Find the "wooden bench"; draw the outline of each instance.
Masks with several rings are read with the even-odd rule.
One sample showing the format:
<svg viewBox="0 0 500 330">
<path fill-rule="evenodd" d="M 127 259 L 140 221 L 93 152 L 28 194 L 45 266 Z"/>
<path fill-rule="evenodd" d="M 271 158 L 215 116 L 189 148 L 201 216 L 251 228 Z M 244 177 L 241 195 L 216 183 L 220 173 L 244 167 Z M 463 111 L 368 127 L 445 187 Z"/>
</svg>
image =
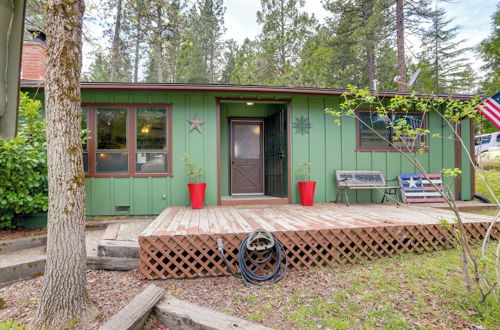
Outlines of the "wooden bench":
<svg viewBox="0 0 500 330">
<path fill-rule="evenodd" d="M 383 171 L 368 171 L 356 170 L 352 171 L 344 170 L 335 170 L 335 173 L 337 185 L 337 190 L 336 203 L 342 194 L 344 194 L 346 205 L 349 206 L 348 195 L 348 191 L 353 190 L 380 190 L 384 192 L 384 195 L 381 202 L 382 204 L 384 202 L 388 195 L 395 195 L 397 203 L 399 204 L 398 192 L 401 188 L 400 185 L 388 185 L 388 182 L 397 181 L 397 179 L 391 180 L 386 180 Z"/>
<path fill-rule="evenodd" d="M 402 198 L 404 203 L 422 203 L 445 202 L 445 200 L 440 193 L 443 189 L 442 179 L 440 174 L 429 174 L 427 175 L 430 181 L 426 179 L 423 175 L 417 174 L 400 174 L 398 178 L 401 189 Z"/>
</svg>

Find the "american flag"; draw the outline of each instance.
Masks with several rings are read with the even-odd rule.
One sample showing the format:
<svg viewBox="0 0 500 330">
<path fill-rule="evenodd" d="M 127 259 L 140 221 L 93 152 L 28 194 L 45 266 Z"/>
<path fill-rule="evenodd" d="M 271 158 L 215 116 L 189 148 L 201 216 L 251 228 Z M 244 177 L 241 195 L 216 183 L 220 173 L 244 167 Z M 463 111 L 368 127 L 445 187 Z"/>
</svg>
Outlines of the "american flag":
<svg viewBox="0 0 500 330">
<path fill-rule="evenodd" d="M 495 125 L 496 127 L 500 129 L 500 92 L 497 92 L 496 94 L 487 99 L 476 108 L 479 112 Z"/>
</svg>

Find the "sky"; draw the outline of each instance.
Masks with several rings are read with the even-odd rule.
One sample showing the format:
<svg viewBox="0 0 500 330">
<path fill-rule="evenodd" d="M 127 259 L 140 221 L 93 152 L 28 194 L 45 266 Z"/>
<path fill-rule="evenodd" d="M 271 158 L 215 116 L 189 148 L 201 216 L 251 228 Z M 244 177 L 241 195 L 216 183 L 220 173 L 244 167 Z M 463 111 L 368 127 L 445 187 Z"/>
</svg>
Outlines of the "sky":
<svg viewBox="0 0 500 330">
<path fill-rule="evenodd" d="M 465 39 L 462 46 L 467 47 L 474 47 L 491 33 L 491 16 L 495 11 L 497 0 L 454 0 L 453 2 L 439 4 L 446 9 L 448 18 L 455 18 L 453 24 L 457 24 L 461 26 L 458 39 Z M 246 38 L 254 39 L 259 34 L 260 28 L 256 21 L 256 13 L 260 8 L 260 0 L 225 0 L 226 11 L 225 18 L 225 23 L 226 31 L 224 37 L 227 39 L 231 38 L 241 43 Z M 322 0 L 306 0 L 304 10 L 313 14 L 322 23 L 329 14 L 323 9 Z M 84 72 L 88 67 L 92 60 L 92 54 L 95 49 L 88 44 L 84 49 Z M 469 52 L 465 55 L 471 58 L 474 69 L 478 71 L 483 63 L 473 52 Z M 413 51 L 418 51 L 418 43 L 416 39 L 409 37 L 406 42 L 408 46 L 413 48 Z M 102 33 L 97 26 L 91 26 L 93 35 L 100 35 Z M 96 0 L 86 0 L 89 2 Z"/>
</svg>

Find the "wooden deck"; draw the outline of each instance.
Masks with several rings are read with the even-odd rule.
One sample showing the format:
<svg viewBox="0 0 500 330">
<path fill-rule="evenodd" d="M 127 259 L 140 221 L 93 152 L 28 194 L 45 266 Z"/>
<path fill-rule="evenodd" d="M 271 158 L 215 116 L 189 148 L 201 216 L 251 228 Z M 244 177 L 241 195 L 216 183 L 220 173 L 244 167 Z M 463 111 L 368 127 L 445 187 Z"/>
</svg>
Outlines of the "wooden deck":
<svg viewBox="0 0 500 330">
<path fill-rule="evenodd" d="M 429 251 L 449 247 L 453 244 L 452 230 L 440 224 L 440 219 L 448 219 L 451 223 L 454 215 L 449 211 L 423 204 L 416 206 L 384 204 L 370 204 L 346 206 L 339 204 L 328 203 L 307 207 L 294 204 L 267 206 L 257 205 L 208 207 L 197 211 L 187 207 L 168 207 L 158 217 L 139 237 L 140 251 L 140 271 L 143 278 L 181 278 L 212 275 L 223 275 L 227 273 L 216 247 L 216 240 L 222 237 L 230 262 L 235 260 L 241 240 L 249 233 L 259 227 L 272 232 L 283 244 L 287 252 L 291 268 L 297 268 L 352 263 L 362 260 L 379 258 L 401 253 Z M 483 236 L 491 218 L 486 216 L 463 213 L 467 228 L 472 237 L 478 239 Z M 493 235 L 498 236 L 498 226 Z"/>
</svg>

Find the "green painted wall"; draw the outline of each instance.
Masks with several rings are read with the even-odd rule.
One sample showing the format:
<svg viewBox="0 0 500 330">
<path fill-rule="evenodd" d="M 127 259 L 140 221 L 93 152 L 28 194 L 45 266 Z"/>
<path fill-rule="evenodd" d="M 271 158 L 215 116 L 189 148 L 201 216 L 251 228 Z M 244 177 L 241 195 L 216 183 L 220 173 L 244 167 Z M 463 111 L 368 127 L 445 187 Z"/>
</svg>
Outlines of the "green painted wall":
<svg viewBox="0 0 500 330">
<path fill-rule="evenodd" d="M 356 141 L 356 123 L 353 118 L 343 117 L 340 125 L 335 124 L 330 116 L 324 113 L 325 107 L 338 107 L 339 98 L 334 96 L 280 95 L 237 94 L 233 93 L 216 94 L 212 93 L 171 93 L 156 91 L 96 91 L 82 90 L 83 103 L 169 103 L 173 104 L 172 123 L 173 148 L 171 153 L 173 177 L 161 178 L 87 178 L 87 212 L 89 216 L 108 215 L 152 215 L 160 213 L 165 207 L 172 205 L 188 205 L 187 182 L 181 157 L 188 152 L 195 161 L 206 167 L 203 179 L 207 184 L 206 205 L 217 205 L 217 150 L 216 127 L 216 97 L 226 97 L 291 99 L 291 121 L 302 115 L 310 120 L 312 127 L 309 134 L 300 135 L 292 128 L 291 137 L 292 202 L 299 202 L 296 171 L 303 159 L 312 162 L 312 179 L 317 181 L 315 202 L 327 202 L 335 200 L 336 192 L 334 177 L 334 169 L 383 170 L 391 180 L 401 173 L 416 173 L 415 168 L 399 152 L 359 152 L 355 151 Z M 223 196 L 228 194 L 227 118 L 232 116 L 249 117 L 265 117 L 275 111 L 273 106 L 256 103 L 251 109 L 243 103 L 221 103 L 221 188 Z M 449 138 L 428 138 L 429 151 L 418 156 L 428 171 L 436 174 L 443 168 L 455 168 L 455 152 L 454 141 Z M 461 183 L 462 199 L 471 199 L 471 168 L 467 161 L 466 151 L 461 152 L 463 176 Z M 432 133 L 438 133 L 443 137 L 451 137 L 451 132 L 437 115 L 431 115 L 427 123 Z M 382 193 L 375 191 L 350 192 L 350 200 L 363 202 L 378 201 L 382 198 Z M 206 122 L 202 127 L 202 133 L 195 131 L 188 133 L 189 125 L 187 121 L 197 115 Z M 470 122 L 464 122 L 462 130 L 463 141 L 470 141 Z M 122 213 L 116 211 L 114 207 L 130 205 L 130 211 Z M 455 183 L 451 180 L 452 188 Z"/>
</svg>

